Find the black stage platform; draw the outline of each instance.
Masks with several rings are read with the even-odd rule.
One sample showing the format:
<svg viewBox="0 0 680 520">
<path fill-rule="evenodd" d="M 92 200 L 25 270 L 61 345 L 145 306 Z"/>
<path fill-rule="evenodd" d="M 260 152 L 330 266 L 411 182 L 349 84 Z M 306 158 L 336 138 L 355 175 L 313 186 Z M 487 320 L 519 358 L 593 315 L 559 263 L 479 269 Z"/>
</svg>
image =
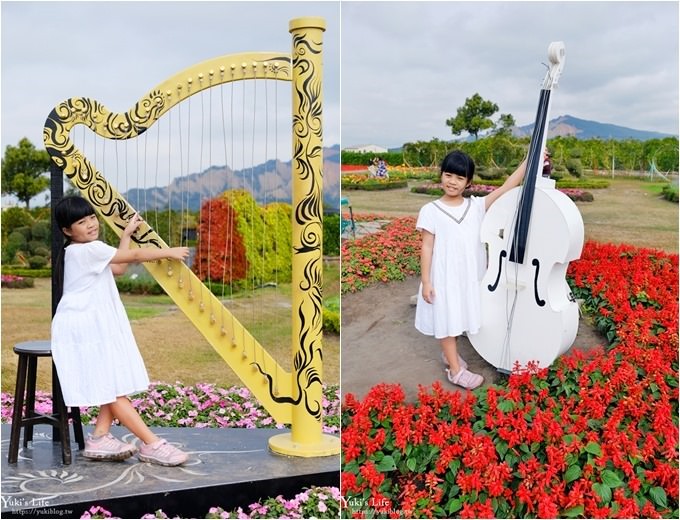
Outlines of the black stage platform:
<svg viewBox="0 0 680 520">
<path fill-rule="evenodd" d="M 273 429 L 153 428 L 153 432 L 190 453 L 189 461 L 181 467 L 164 467 L 140 462 L 136 456 L 122 462 L 101 462 L 84 459 L 73 442 L 74 463 L 70 465 L 62 465 L 60 443 L 52 443 L 52 428 L 42 424 L 35 427 L 33 446 L 20 449 L 18 464 L 10 465 L 7 460 L 10 432 L 10 425 L 2 423 L 0 431 L 2 438 L 2 461 L 1 518 L 78 518 L 93 505 L 100 505 L 120 518 L 140 518 L 161 508 L 169 517 L 204 518 L 210 507 L 219 506 L 228 511 L 240 506 L 247 510 L 249 504 L 281 494 L 290 500 L 305 487 L 316 485 L 339 487 L 340 455 L 312 458 L 279 456 L 268 449 L 268 437 L 287 431 Z M 112 428 L 112 434 L 129 442 L 134 439 L 125 428 Z"/>
</svg>

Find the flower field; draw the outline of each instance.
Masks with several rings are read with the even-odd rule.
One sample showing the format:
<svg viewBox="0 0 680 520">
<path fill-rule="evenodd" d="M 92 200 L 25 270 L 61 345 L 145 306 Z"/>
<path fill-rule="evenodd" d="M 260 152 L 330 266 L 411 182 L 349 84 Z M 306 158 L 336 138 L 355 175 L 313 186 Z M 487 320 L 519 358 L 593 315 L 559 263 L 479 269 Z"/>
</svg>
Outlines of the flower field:
<svg viewBox="0 0 680 520">
<path fill-rule="evenodd" d="M 584 354 L 575 350 L 557 360 L 550 368 L 518 367 L 505 384 L 491 386 L 462 394 L 448 391 L 437 384 L 421 388 L 417 403 L 406 402 L 400 385 L 377 385 L 360 401 L 347 393 L 342 410 L 342 484 L 344 517 L 538 518 L 678 518 L 678 256 L 655 250 L 586 242 L 581 259 L 571 264 L 567 275 L 571 286 L 609 341 L 609 347 Z M 343 245 L 343 291 L 357 291 L 371 283 L 401 278 L 390 274 L 402 268 L 417 272 L 418 239 L 413 218 L 396 219 L 380 233 Z M 384 270 L 377 277 L 371 266 Z"/>
<path fill-rule="evenodd" d="M 342 264 L 341 269 L 341 293 L 356 292 L 373 283 L 403 280 L 407 276 L 419 273 L 420 235 L 415 228 L 416 218 L 410 216 L 395 219 L 386 225 L 383 231 L 365 236 L 357 240 L 345 241 L 341 247 Z M 377 215 L 364 216 L 355 214 L 356 220 L 389 220 L 391 217 L 381 217 Z"/>
<path fill-rule="evenodd" d="M 205 428 L 209 427 L 258 428 L 285 428 L 283 424 L 276 423 L 250 392 L 247 388 L 236 386 L 224 389 L 208 383 L 185 386 L 180 383 L 170 384 L 152 381 L 148 390 L 133 397 L 131 401 L 145 423 L 149 426 Z M 339 411 L 340 405 L 338 385 L 324 385 L 322 401 L 324 419 L 323 432 L 333 434 L 339 433 Z M 1 415 L 3 423 L 11 423 L 14 398 L 11 393 L 1 392 Z M 52 411 L 51 393 L 37 390 L 35 407 L 38 414 Z M 94 424 L 99 411 L 98 407 L 81 407 L 81 419 L 84 424 Z"/>
<path fill-rule="evenodd" d="M 334 487 L 315 487 L 305 490 L 289 500 L 280 495 L 270 498 L 258 503 L 251 504 L 245 509 L 240 507 L 232 511 L 226 511 L 219 507 L 211 507 L 204 518 L 211 519 L 244 519 L 267 518 L 338 518 L 341 498 L 338 488 Z M 116 518 L 111 512 L 100 506 L 93 506 L 81 515 L 80 519 L 93 519 Z M 165 519 L 172 518 L 160 509 L 152 513 L 144 515 L 141 519 Z"/>
<path fill-rule="evenodd" d="M 5 288 L 29 288 L 34 286 L 34 282 L 33 278 L 28 277 L 24 277 L 10 274 L 2 274 L 1 277 L 1 287 Z"/>
</svg>

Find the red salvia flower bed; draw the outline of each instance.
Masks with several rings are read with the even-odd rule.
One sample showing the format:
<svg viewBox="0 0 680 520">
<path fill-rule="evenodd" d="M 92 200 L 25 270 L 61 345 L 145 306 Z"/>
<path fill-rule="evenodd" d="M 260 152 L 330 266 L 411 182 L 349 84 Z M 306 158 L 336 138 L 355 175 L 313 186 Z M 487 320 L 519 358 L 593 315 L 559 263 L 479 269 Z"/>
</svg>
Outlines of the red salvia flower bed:
<svg viewBox="0 0 680 520">
<path fill-rule="evenodd" d="M 654 250 L 587 242 L 580 260 L 571 264 L 568 274 L 573 291 L 584 300 L 597 325 L 609 339 L 610 346 L 587 354 L 574 350 L 557 360 L 550 368 L 518 367 L 505 384 L 487 387 L 463 394 L 448 391 L 439 385 L 421 389 L 417 403 L 407 403 L 399 385 L 377 385 L 362 402 L 346 394 L 342 414 L 342 488 L 345 517 L 542 518 L 678 518 L 678 256 Z M 385 237 L 366 243 L 380 252 Z M 392 245 L 400 241 L 387 229 Z M 410 242 L 413 236 L 406 232 L 401 241 Z M 352 258 L 360 257 L 356 250 L 347 249 Z"/>
</svg>

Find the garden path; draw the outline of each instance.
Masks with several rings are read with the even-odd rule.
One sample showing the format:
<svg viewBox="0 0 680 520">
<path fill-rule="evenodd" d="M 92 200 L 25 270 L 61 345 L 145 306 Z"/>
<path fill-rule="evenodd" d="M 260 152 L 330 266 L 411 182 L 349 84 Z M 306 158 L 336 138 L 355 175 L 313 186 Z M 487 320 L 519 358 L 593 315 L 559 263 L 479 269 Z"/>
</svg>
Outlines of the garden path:
<svg viewBox="0 0 680 520">
<path fill-rule="evenodd" d="M 370 286 L 357 293 L 342 295 L 342 318 L 341 333 L 342 353 L 341 390 L 343 394 L 351 393 L 362 399 L 372 387 L 381 382 L 402 384 L 408 402 L 417 400 L 419 385 L 429 386 L 438 380 L 443 387 L 462 392 L 462 388 L 449 384 L 440 357 L 440 349 L 437 339 L 420 334 L 414 327 L 415 307 L 411 303 L 411 297 L 418 292 L 419 277 L 413 276 L 404 281 Z M 506 377 L 498 372 L 478 354 L 466 338 L 459 339 L 459 353 L 467 362 L 471 371 L 484 375 L 485 385 L 497 383 Z M 582 317 L 574 348 L 587 350 L 606 343 L 604 339 L 589 322 L 587 318 Z"/>
</svg>

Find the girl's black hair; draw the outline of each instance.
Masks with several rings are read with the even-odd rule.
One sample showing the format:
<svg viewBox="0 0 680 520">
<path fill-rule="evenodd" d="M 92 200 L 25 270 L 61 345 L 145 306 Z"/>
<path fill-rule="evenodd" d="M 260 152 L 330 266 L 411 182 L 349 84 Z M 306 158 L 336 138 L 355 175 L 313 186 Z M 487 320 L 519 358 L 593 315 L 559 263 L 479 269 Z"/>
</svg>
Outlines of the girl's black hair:
<svg viewBox="0 0 680 520">
<path fill-rule="evenodd" d="M 95 213 L 93 206 L 85 199 L 79 196 L 68 196 L 61 199 L 56 205 L 54 209 L 54 217 L 60 229 L 63 233 L 63 228 L 68 228 L 74 223 L 86 217 Z"/>
<path fill-rule="evenodd" d="M 440 173 L 451 173 L 456 175 L 463 176 L 467 178 L 468 183 L 472 181 L 475 170 L 474 162 L 469 155 L 461 151 L 456 150 L 449 153 L 442 161 Z"/>
<path fill-rule="evenodd" d="M 85 198 L 78 196 L 68 196 L 61 199 L 54 207 L 54 218 L 65 239 L 63 246 L 60 250 L 56 263 L 53 266 L 55 279 L 57 283 L 55 289 L 57 293 L 57 302 L 61 297 L 63 288 L 65 248 L 71 243 L 71 239 L 63 233 L 63 228 L 68 228 L 74 223 L 89 215 L 96 214 L 93 207 Z"/>
</svg>

